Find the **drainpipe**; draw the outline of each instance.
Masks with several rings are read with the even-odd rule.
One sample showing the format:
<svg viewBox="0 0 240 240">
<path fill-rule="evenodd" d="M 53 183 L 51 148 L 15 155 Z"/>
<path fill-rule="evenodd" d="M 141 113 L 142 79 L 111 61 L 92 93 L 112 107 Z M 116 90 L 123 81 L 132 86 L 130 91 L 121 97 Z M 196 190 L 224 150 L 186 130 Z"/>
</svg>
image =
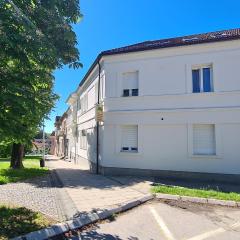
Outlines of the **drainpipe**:
<svg viewBox="0 0 240 240">
<path fill-rule="evenodd" d="M 96 174 L 99 174 L 99 123 L 97 120 L 96 131 L 97 131 L 96 136 Z M 99 61 L 98 62 L 98 89 L 97 102 L 98 106 L 100 102 L 100 81 L 101 67 Z"/>
</svg>

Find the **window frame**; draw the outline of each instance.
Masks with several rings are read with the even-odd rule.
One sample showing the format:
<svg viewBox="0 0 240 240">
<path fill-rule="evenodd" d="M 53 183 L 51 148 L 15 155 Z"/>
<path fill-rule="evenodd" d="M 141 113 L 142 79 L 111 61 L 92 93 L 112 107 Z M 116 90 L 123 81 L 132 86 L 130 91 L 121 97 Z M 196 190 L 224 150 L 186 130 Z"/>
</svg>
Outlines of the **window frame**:
<svg viewBox="0 0 240 240">
<path fill-rule="evenodd" d="M 213 65 L 211 64 L 203 64 L 199 65 L 193 65 L 191 69 L 191 76 L 192 88 L 192 92 L 193 94 L 202 93 L 210 93 L 214 92 L 214 88 L 213 73 Z M 193 89 L 194 88 L 193 83 L 193 71 L 195 70 L 199 70 L 200 78 L 200 92 L 194 92 Z M 205 69 L 208 68 L 210 69 L 210 91 L 204 91 L 204 86 L 203 69 Z"/>
</svg>

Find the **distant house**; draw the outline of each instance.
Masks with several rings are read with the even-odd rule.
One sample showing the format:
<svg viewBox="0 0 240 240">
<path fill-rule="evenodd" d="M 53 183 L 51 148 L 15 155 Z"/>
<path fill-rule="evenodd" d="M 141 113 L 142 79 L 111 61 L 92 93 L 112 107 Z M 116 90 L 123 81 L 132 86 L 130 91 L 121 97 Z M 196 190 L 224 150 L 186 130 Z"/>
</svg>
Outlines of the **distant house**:
<svg viewBox="0 0 240 240">
<path fill-rule="evenodd" d="M 68 99 L 69 108 L 67 116 L 69 140 L 67 156 L 77 163 L 87 163 L 93 171 L 99 170 L 103 174 L 151 175 L 174 176 L 193 176 L 192 172 L 197 176 L 207 176 L 216 177 L 220 174 L 231 174 L 238 177 L 240 173 L 240 81 L 239 77 L 240 49 L 240 29 L 230 30 L 145 42 L 106 51 L 100 53 L 79 85 L 75 92 L 70 95 Z"/>
<path fill-rule="evenodd" d="M 44 142 L 42 138 L 41 139 L 35 138 L 32 142 L 32 147 L 31 154 L 43 154 L 44 148 L 44 143 L 45 145 L 45 154 L 51 153 L 50 152 L 50 151 L 52 147 L 52 142 L 50 138 L 46 137 Z"/>
<path fill-rule="evenodd" d="M 66 122 L 67 116 L 67 112 L 66 112 L 61 116 L 56 116 L 55 121 L 55 132 L 54 130 L 55 136 L 55 149 L 54 151 L 56 155 L 63 158 L 67 158 L 68 154 L 68 146 L 67 133 Z"/>
</svg>

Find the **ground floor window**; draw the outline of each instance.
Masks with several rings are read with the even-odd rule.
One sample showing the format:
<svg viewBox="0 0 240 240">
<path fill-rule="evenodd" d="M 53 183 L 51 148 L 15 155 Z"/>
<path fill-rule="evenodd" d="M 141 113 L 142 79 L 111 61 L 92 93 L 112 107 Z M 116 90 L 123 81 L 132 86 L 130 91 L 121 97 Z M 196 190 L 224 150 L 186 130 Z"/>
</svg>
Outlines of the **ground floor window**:
<svg viewBox="0 0 240 240">
<path fill-rule="evenodd" d="M 216 155 L 216 144 L 215 129 L 215 125 L 213 124 L 194 124 L 193 127 L 193 154 L 196 155 Z"/>
<path fill-rule="evenodd" d="M 87 149 L 87 134 L 86 130 L 80 130 L 79 138 L 80 140 L 80 148 L 83 149 Z"/>
<path fill-rule="evenodd" d="M 136 125 L 124 125 L 122 126 L 121 127 L 121 151 L 124 152 L 138 152 L 138 126 Z"/>
</svg>

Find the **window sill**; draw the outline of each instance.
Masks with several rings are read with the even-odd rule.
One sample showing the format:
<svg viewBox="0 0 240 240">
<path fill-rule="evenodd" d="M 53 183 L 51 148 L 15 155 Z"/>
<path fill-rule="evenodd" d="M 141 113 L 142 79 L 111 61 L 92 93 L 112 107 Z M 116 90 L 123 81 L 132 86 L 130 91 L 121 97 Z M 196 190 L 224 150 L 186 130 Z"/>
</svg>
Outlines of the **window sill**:
<svg viewBox="0 0 240 240">
<path fill-rule="evenodd" d="M 131 96 L 120 96 L 123 98 L 130 98 L 139 97 L 139 95 L 135 96 L 129 95 Z"/>
<path fill-rule="evenodd" d="M 138 156 L 140 155 L 143 154 L 137 151 L 121 151 L 117 153 L 121 155 L 125 155 Z"/>
<path fill-rule="evenodd" d="M 192 158 L 196 158 L 207 159 L 218 159 L 223 158 L 219 155 L 197 155 L 193 154 L 189 156 Z"/>
<path fill-rule="evenodd" d="M 207 92 L 191 92 L 191 94 L 212 94 L 216 92 L 212 91 L 207 91 L 209 92 L 205 91 Z"/>
</svg>

